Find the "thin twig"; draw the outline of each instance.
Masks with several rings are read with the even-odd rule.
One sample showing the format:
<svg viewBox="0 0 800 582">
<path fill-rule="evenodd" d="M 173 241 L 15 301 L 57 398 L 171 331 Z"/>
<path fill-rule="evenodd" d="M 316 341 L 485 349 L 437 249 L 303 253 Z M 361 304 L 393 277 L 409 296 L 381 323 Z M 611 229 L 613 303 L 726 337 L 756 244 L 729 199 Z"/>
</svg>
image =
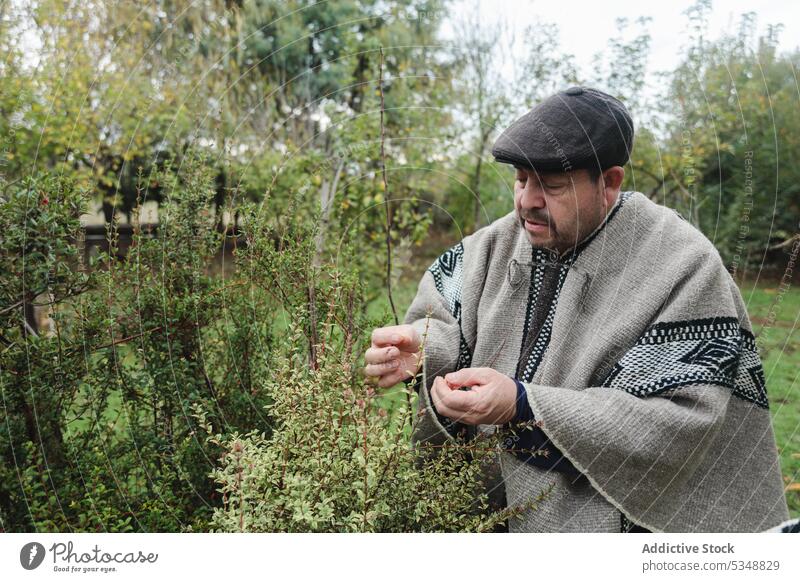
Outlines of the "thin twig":
<svg viewBox="0 0 800 582">
<path fill-rule="evenodd" d="M 384 60 L 383 49 L 381 45 L 379 53 L 379 78 L 378 85 L 380 96 L 380 153 L 386 215 L 386 252 L 387 256 L 386 275 L 387 293 L 395 324 L 399 326 L 399 319 L 393 297 L 392 284 L 392 245 L 391 241 L 392 223 L 392 216 L 390 204 L 391 199 L 389 190 L 386 166 L 385 139 L 385 125 L 384 121 L 385 109 L 385 104 L 383 86 L 383 68 Z M 410 394 L 406 393 L 407 404 L 410 408 L 411 402 Z"/>
<path fill-rule="evenodd" d="M 795 241 L 800 240 L 800 234 L 796 234 L 791 237 L 780 243 L 768 247 L 768 250 L 778 250 L 786 247 L 792 245 Z"/>
<path fill-rule="evenodd" d="M 541 449 L 519 448 L 515 447 L 507 449 L 499 449 L 495 447 L 479 446 L 459 443 L 457 444 L 450 443 L 438 445 L 423 442 L 419 446 L 423 449 L 445 449 L 458 447 L 459 451 L 475 452 L 496 453 L 502 450 L 512 451 L 518 453 L 524 453 L 533 456 L 541 456 L 549 459 L 549 451 L 546 449 Z"/>
<path fill-rule="evenodd" d="M 379 490 L 390 467 L 393 462 L 399 447 L 400 438 L 402 437 L 404 428 L 407 422 L 412 423 L 413 413 L 412 415 L 411 404 L 410 387 L 406 386 L 404 390 L 406 394 L 406 407 L 401 425 L 398 427 L 395 440 L 395 447 L 388 459 L 382 470 L 376 486 L 375 491 Z M 430 318 L 432 314 L 429 309 L 426 319 L 426 324 L 419 350 L 419 356 L 415 372 L 411 378 L 416 378 L 420 372 L 424 357 L 424 348 L 428 333 L 428 329 Z"/>
<path fill-rule="evenodd" d="M 392 217 L 390 206 L 390 194 L 388 183 L 386 165 L 385 142 L 385 126 L 384 122 L 385 108 L 385 104 L 383 86 L 383 49 L 381 45 L 380 49 L 379 70 L 379 78 L 378 85 L 380 96 L 380 150 L 382 175 L 384 190 L 384 198 L 386 213 L 386 241 L 387 263 L 387 292 L 395 323 L 395 325 L 399 325 L 399 320 L 393 298 L 392 287 L 392 250 L 391 239 Z"/>
<path fill-rule="evenodd" d="M 539 503 L 549 497 L 555 485 L 555 481 L 541 491 L 535 498 L 525 503 L 499 510 L 491 515 L 485 520 L 483 525 L 478 529 L 477 533 L 485 532 L 495 525 L 512 517 L 516 517 L 528 510 L 533 510 L 537 509 Z"/>
</svg>

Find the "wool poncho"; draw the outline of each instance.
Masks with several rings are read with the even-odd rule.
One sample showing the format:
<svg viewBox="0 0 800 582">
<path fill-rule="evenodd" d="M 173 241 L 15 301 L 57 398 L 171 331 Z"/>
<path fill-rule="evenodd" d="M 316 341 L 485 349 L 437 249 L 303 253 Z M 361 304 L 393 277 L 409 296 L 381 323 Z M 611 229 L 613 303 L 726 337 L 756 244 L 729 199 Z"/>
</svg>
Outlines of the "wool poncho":
<svg viewBox="0 0 800 582">
<path fill-rule="evenodd" d="M 422 334 L 428 325 L 413 441 L 439 444 L 476 430 L 438 415 L 431 405 L 430 388 L 435 377 L 465 367 L 490 367 L 521 381 L 542 434 L 573 470 L 558 470 L 526 462 L 514 449 L 498 448 L 496 462 L 487 469 L 487 488 L 492 502 L 518 508 L 547 492 L 537 506 L 509 520 L 509 532 L 629 531 L 633 526 L 655 532 L 756 532 L 776 526 L 789 519 L 762 366 L 742 296 L 712 243 L 680 215 L 637 192 L 621 192 L 602 224 L 577 246 L 562 255 L 532 246 L 514 211 L 470 235 L 442 254 L 424 274 L 404 319 Z M 540 326 L 533 337 L 527 327 L 537 318 Z M 479 426 L 481 433 L 509 427 Z"/>
</svg>

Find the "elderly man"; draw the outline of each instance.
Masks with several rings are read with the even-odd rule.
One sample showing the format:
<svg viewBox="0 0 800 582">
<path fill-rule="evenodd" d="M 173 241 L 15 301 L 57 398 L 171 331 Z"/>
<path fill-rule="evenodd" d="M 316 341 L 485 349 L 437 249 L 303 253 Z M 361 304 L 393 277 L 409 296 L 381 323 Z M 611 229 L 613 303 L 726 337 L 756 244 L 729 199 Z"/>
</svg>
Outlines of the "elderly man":
<svg viewBox="0 0 800 582">
<path fill-rule="evenodd" d="M 507 431 L 492 494 L 504 490 L 509 507 L 522 507 L 549 489 L 543 502 L 510 520 L 509 531 L 549 532 L 554 531 L 762 531 L 789 519 L 762 369 L 742 297 L 711 242 L 675 212 L 637 193 L 620 191 L 634 136 L 632 120 L 622 102 L 594 88 L 574 87 L 549 97 L 507 128 L 492 147 L 496 160 L 515 166 L 514 211 L 469 236 L 442 254 L 425 273 L 402 325 L 375 329 L 365 371 L 384 387 L 414 379 L 419 395 L 414 440 L 435 442 L 472 437 L 477 432 Z M 428 325 L 421 375 L 412 379 L 407 371 L 416 369 L 420 339 Z"/>
</svg>

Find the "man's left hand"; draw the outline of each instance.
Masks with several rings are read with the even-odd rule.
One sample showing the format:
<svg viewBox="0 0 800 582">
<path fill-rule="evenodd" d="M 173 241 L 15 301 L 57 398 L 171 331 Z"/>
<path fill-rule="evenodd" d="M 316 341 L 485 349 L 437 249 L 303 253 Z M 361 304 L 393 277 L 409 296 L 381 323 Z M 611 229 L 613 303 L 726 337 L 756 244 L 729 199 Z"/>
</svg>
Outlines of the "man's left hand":
<svg viewBox="0 0 800 582">
<path fill-rule="evenodd" d="M 431 388 L 431 394 L 434 406 L 440 414 L 454 420 L 468 425 L 491 424 L 504 424 L 512 420 L 516 413 L 517 386 L 512 378 L 491 368 L 465 368 L 441 377 L 436 377 Z M 467 391 L 458 389 L 463 386 L 472 387 Z"/>
</svg>

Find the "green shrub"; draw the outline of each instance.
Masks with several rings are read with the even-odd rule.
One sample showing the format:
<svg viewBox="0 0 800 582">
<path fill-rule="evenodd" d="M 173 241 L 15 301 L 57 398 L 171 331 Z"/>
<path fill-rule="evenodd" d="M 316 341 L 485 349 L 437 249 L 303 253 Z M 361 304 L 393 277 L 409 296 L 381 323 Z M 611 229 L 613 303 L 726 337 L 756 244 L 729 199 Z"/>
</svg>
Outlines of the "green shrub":
<svg viewBox="0 0 800 582">
<path fill-rule="evenodd" d="M 190 154 L 175 169 L 170 165 L 140 181 L 139 199 L 145 199 L 146 187 L 157 183 L 164 196 L 157 232 L 143 232 L 135 208 L 131 246 L 122 253 L 116 222 L 108 232 L 108 248 L 84 264 L 80 218 L 87 196 L 67 180 L 46 177 L 21 183 L 0 202 L 0 284 L 0 529 L 7 531 L 202 531 L 207 529 L 261 531 L 456 531 L 490 529 L 507 515 L 490 512 L 479 482 L 481 462 L 491 454 L 493 444 L 448 447 L 431 453 L 410 447 L 412 394 L 375 394 L 360 372 L 372 328 L 386 324 L 388 313 L 377 319 L 367 315 L 368 296 L 376 290 L 366 271 L 385 272 L 380 253 L 367 257 L 345 236 L 338 221 L 330 221 L 327 243 L 320 244 L 313 204 L 300 197 L 282 199 L 283 215 L 269 204 L 238 207 L 243 222 L 235 244 L 233 274 L 210 267 L 225 238 L 210 207 L 216 190 L 209 162 Z M 400 210 L 397 223 L 406 233 L 410 216 Z M 50 323 L 40 326 L 34 312 L 45 310 Z"/>
<path fill-rule="evenodd" d="M 294 325 L 289 333 L 290 351 L 263 385 L 274 401 L 268 410 L 276 421 L 271 437 L 255 433 L 209 438 L 227 449 L 220 469 L 214 473 L 223 497 L 223 506 L 214 513 L 213 526 L 220 531 L 472 531 L 488 529 L 505 518 L 501 514 L 486 515 L 487 499 L 479 487 L 479 458 L 490 453 L 479 453 L 468 463 L 463 449 L 456 445 L 424 459 L 410 446 L 401 420 L 407 409 L 401 406 L 393 419 L 377 401 L 378 397 L 368 385 L 353 376 L 350 366 L 334 350 L 325 350 L 316 371 L 301 363 L 306 352 L 301 331 Z"/>
</svg>

